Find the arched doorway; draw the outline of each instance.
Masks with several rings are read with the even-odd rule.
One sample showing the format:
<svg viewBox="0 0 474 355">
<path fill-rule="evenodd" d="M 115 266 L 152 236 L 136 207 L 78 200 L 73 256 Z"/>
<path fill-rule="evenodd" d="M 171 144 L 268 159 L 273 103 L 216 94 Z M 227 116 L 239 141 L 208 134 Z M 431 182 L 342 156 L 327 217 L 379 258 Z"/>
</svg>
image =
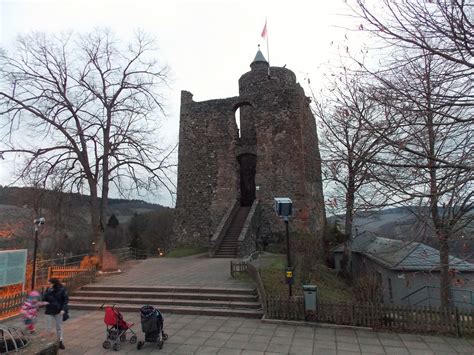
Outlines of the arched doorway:
<svg viewBox="0 0 474 355">
<path fill-rule="evenodd" d="M 255 179 L 257 156 L 253 154 L 246 154 L 239 155 L 238 159 L 240 167 L 240 202 L 241 206 L 251 206 L 256 196 Z"/>
</svg>

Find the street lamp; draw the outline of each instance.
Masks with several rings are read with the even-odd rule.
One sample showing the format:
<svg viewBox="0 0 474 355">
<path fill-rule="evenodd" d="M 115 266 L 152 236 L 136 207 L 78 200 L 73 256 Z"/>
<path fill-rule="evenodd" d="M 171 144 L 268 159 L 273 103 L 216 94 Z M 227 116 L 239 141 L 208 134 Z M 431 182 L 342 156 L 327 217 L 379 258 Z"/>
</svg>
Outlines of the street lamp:
<svg viewBox="0 0 474 355">
<path fill-rule="evenodd" d="M 39 217 L 41 218 L 34 219 L 35 229 L 35 238 L 34 242 L 33 259 L 32 280 L 31 286 L 31 290 L 34 290 L 35 286 L 36 268 L 37 251 L 38 245 L 38 241 L 39 227 L 45 223 L 45 218 L 43 217 Z"/>
<path fill-rule="evenodd" d="M 289 198 L 274 198 L 275 204 L 275 210 L 276 214 L 284 220 L 286 229 L 287 256 L 287 261 L 286 278 L 289 290 L 289 297 L 292 298 L 292 285 L 294 278 L 293 272 L 291 264 L 290 248 L 289 229 L 289 219 L 292 215 L 292 200 Z"/>
</svg>

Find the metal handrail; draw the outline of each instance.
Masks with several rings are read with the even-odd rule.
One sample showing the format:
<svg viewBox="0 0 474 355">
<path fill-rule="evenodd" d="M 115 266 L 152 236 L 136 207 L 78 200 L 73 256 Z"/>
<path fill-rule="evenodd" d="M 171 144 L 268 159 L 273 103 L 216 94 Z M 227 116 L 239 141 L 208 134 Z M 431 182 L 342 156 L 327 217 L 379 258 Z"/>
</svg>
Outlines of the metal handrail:
<svg viewBox="0 0 474 355">
<path fill-rule="evenodd" d="M 401 298 L 402 302 L 409 305 L 417 305 L 422 303 L 422 302 L 434 300 L 441 300 L 440 292 L 432 292 L 432 290 L 440 290 L 440 287 L 438 286 L 425 285 L 405 296 Z M 474 306 L 474 291 L 468 290 L 459 289 L 451 288 L 451 292 L 452 296 L 451 298 L 454 305 L 467 305 L 469 304 Z M 411 298 L 415 295 L 426 289 L 428 294 L 425 298 L 412 304 Z M 470 302 L 461 302 L 456 300 L 455 297 L 456 294 L 464 294 L 462 293 L 470 295 Z"/>
<path fill-rule="evenodd" d="M 401 300 L 402 302 L 407 299 L 414 294 L 415 294 L 422 290 L 423 289 L 427 288 L 428 287 L 432 287 L 430 286 L 424 285 L 426 286 L 423 286 L 407 295 L 401 298 Z"/>
<path fill-rule="evenodd" d="M 35 283 L 39 280 L 46 280 L 48 275 L 48 271 L 49 267 L 62 265 L 63 266 L 71 266 L 75 265 L 79 266 L 82 259 L 86 256 L 93 255 L 90 253 L 85 254 L 80 254 L 49 259 L 38 261 L 36 265 Z M 126 260 L 141 258 L 146 258 L 151 256 L 147 250 L 141 250 L 136 248 L 128 247 L 113 249 L 108 251 L 119 257 L 121 263 Z"/>
</svg>

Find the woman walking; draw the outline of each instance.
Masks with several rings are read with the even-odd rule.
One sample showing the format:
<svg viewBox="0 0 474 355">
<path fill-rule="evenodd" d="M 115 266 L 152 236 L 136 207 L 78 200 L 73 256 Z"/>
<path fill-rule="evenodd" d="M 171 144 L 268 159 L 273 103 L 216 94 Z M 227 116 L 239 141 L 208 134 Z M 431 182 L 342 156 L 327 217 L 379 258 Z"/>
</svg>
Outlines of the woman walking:
<svg viewBox="0 0 474 355">
<path fill-rule="evenodd" d="M 63 330 L 62 325 L 63 321 L 63 317 L 67 318 L 68 308 L 68 294 L 66 289 L 60 282 L 57 278 L 51 278 L 48 282 L 49 286 L 45 292 L 43 299 L 43 301 L 48 302 L 46 306 L 45 314 L 47 315 L 47 331 L 51 330 L 53 323 L 54 323 L 56 327 L 56 331 L 59 339 L 59 349 L 65 349 L 63 342 Z"/>
</svg>

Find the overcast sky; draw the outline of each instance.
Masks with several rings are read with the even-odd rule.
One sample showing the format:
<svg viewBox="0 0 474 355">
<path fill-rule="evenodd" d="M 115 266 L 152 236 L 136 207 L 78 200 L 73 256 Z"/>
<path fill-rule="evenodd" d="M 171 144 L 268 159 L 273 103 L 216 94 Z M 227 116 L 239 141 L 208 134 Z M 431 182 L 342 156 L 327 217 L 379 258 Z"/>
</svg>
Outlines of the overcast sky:
<svg viewBox="0 0 474 355">
<path fill-rule="evenodd" d="M 180 90 L 192 91 L 196 101 L 234 96 L 238 95 L 238 78 L 250 69 L 249 65 L 256 53 L 258 44 L 262 44 L 262 50 L 267 57 L 266 43 L 260 36 L 267 17 L 271 66 L 285 66 L 295 72 L 300 83 L 309 76 L 312 83 L 317 83 L 325 63 L 337 54 L 337 43 L 345 40 L 347 32 L 338 27 L 348 19 L 340 15 L 346 10 L 344 0 L 308 1 L 267 1 L 251 0 L 227 1 L 135 0 L 131 1 L 113 0 L 0 0 L 0 47 L 10 48 L 17 34 L 33 31 L 58 32 L 68 30 L 87 32 L 96 27 L 107 27 L 113 30 L 120 39 L 130 37 L 137 28 L 156 36 L 161 61 L 170 66 L 172 78 L 167 107 L 168 117 L 163 128 L 169 141 L 176 141 L 178 136 Z M 8 184 L 11 180 L 11 166 L 0 160 L 0 184 Z"/>
</svg>

